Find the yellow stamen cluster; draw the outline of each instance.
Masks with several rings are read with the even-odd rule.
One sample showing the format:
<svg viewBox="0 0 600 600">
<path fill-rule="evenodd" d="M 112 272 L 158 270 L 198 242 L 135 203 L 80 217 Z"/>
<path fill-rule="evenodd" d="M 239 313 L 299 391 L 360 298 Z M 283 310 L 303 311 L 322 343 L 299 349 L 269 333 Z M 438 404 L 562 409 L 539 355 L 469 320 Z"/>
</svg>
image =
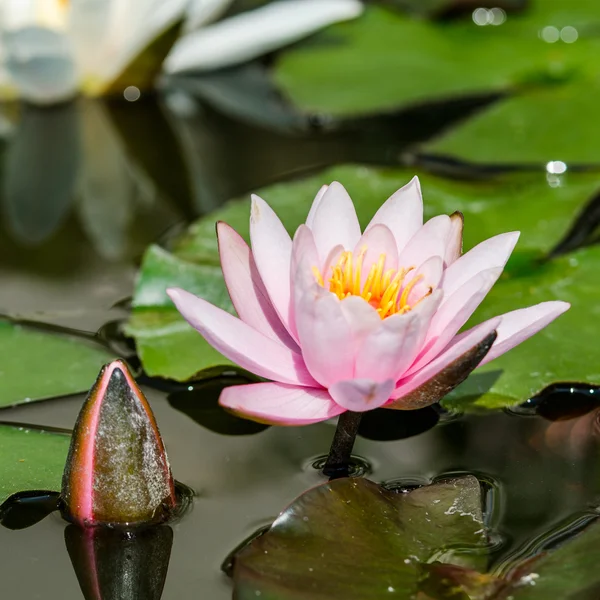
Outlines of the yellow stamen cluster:
<svg viewBox="0 0 600 600">
<path fill-rule="evenodd" d="M 414 276 L 404 287 L 403 285 L 406 275 L 415 268 L 405 269 L 388 269 L 384 271 L 386 258 L 386 254 L 381 254 L 377 263 L 372 265 L 363 284 L 362 283 L 363 260 L 367 249 L 363 247 L 356 256 L 350 251 L 343 252 L 335 265 L 331 267 L 333 273 L 328 281 L 330 291 L 337 295 L 340 300 L 350 296 L 357 296 L 361 297 L 375 308 L 382 319 L 393 314 L 408 312 L 426 296 L 431 293 L 431 289 L 416 303 L 411 306 L 408 302 L 408 297 L 416 285 L 423 279 L 423 275 Z M 323 276 L 317 267 L 313 267 L 313 272 L 317 281 L 321 286 L 325 287 Z"/>
</svg>

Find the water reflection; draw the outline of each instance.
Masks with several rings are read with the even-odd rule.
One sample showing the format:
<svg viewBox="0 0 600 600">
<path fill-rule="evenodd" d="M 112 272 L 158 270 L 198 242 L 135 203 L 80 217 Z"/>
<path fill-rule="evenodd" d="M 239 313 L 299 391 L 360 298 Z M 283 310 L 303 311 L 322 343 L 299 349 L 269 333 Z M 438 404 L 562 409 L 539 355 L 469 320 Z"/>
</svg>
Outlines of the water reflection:
<svg viewBox="0 0 600 600">
<path fill-rule="evenodd" d="M 127 530 L 100 528 L 82 529 L 74 525 L 69 525 L 65 530 L 65 543 L 82 592 L 86 600 L 159 600 L 162 595 L 167 575 L 173 540 L 173 530 L 168 526 L 161 526 L 138 530 Z"/>
</svg>

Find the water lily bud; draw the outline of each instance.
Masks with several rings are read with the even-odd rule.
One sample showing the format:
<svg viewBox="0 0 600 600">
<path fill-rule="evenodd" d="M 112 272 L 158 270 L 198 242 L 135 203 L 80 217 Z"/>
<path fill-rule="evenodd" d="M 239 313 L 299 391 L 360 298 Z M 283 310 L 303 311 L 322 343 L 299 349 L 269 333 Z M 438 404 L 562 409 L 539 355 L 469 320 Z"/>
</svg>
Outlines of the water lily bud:
<svg viewBox="0 0 600 600">
<path fill-rule="evenodd" d="M 141 523 L 157 523 L 165 520 L 176 503 L 174 485 L 165 449 L 154 416 L 146 399 L 134 380 L 126 364 L 119 359 L 103 367 L 82 408 L 75 427 L 62 482 L 62 496 L 66 518 L 82 526 L 109 524 L 123 525 Z"/>
<path fill-rule="evenodd" d="M 173 530 L 168 526 L 156 526 L 133 531 L 125 531 L 121 529 L 93 528 L 84 529 L 70 524 L 65 530 L 65 543 L 85 600 L 160 600 L 166 579 L 173 541 Z"/>
</svg>

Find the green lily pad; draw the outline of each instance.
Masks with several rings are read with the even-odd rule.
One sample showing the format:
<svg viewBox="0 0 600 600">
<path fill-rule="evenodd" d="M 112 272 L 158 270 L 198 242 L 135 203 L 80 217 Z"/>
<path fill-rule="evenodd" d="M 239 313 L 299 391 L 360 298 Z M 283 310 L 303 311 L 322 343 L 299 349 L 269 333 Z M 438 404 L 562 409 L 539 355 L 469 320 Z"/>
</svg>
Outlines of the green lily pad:
<svg viewBox="0 0 600 600">
<path fill-rule="evenodd" d="M 479 482 L 473 475 L 441 482 L 406 493 L 390 492 L 365 479 L 341 479 L 315 487 L 298 498 L 278 518 L 269 530 L 237 555 L 234 564 L 235 597 L 242 600 L 260 597 L 266 600 L 377 599 L 388 597 L 403 599 L 414 598 L 422 578 L 420 564 L 442 557 L 446 560 L 466 564 L 476 563 L 485 543 Z"/>
<path fill-rule="evenodd" d="M 584 81 L 565 86 L 558 89 L 553 88 L 534 91 L 502 101 L 474 116 L 438 139 L 425 146 L 425 152 L 450 155 L 474 162 L 492 163 L 496 162 L 513 163 L 524 162 L 544 164 L 552 160 L 560 160 L 567 163 L 599 163 L 597 141 L 600 134 L 600 123 L 597 117 L 597 99 L 600 92 L 600 86 L 597 81 Z"/>
<path fill-rule="evenodd" d="M 572 80 L 595 79 L 597 67 L 590 57 L 596 55 L 600 42 L 593 32 L 600 19 L 600 5 L 586 0 L 574 0 L 566 6 L 562 3 L 532 0 L 529 10 L 509 16 L 502 26 L 477 26 L 469 16 L 454 22 L 433 22 L 374 6 L 369 7 L 361 19 L 332 27 L 307 42 L 283 54 L 275 70 L 276 81 L 301 109 L 346 115 L 394 108 L 428 100 L 497 91 L 511 91 L 527 87 L 561 85 Z M 547 43 L 540 38 L 540 31 L 547 25 L 559 29 L 569 25 L 580 31 L 577 43 Z"/>
<path fill-rule="evenodd" d="M 70 434 L 47 431 L 34 427 L 0 424 L 0 505 L 14 493 L 30 490 L 60 490 L 61 480 L 70 443 Z"/>
<path fill-rule="evenodd" d="M 558 187 L 549 186 L 543 174 L 521 174 L 483 182 L 464 182 L 447 180 L 426 174 L 420 174 L 427 216 L 459 210 L 465 214 L 464 246 L 466 251 L 484 239 L 506 231 L 521 230 L 521 239 L 503 275 L 472 320 L 471 325 L 496 315 L 543 301 L 561 299 L 572 303 L 572 309 L 550 326 L 520 346 L 475 372 L 444 401 L 447 406 L 458 409 L 496 408 L 518 404 L 556 381 L 575 381 L 600 385 L 600 369 L 597 352 L 596 307 L 600 301 L 595 275 L 600 267 L 600 247 L 593 246 L 546 262 L 541 260 L 569 228 L 572 219 L 598 190 L 599 184 L 595 175 L 573 173 L 563 177 Z M 228 310 L 232 310 L 218 267 L 218 254 L 214 225 L 217 220 L 226 221 L 248 240 L 249 201 L 233 201 L 219 211 L 197 221 L 177 243 L 172 254 L 152 246 L 147 253 L 140 274 L 134 302 L 136 306 L 129 324 L 129 332 L 135 337 L 144 366 L 149 373 L 184 380 L 203 370 L 228 363 L 179 317 L 164 292 L 166 287 L 180 285 Z M 290 232 L 303 222 L 315 193 L 322 183 L 338 180 L 344 183 L 354 200 L 363 228 L 384 199 L 411 178 L 414 172 L 345 165 L 297 182 L 277 184 L 259 192 L 281 217 Z"/>
<path fill-rule="evenodd" d="M 201 370 L 217 366 L 232 364 L 215 350 L 190 326 L 183 320 L 166 294 L 167 287 L 181 287 L 223 308 L 233 311 L 218 262 L 218 257 L 202 262 L 202 255 L 194 256 L 188 252 L 183 242 L 170 253 L 154 245 L 149 247 L 144 256 L 134 293 L 132 315 L 126 326 L 126 333 L 135 339 L 137 351 L 147 374 L 182 381 L 198 377 Z M 216 240 L 213 225 L 212 238 Z"/>
<path fill-rule="evenodd" d="M 35 401 L 87 391 L 93 383 L 102 365 L 112 360 L 115 355 L 98 344 L 76 337 L 45 332 L 37 329 L 0 320 L 0 407 Z"/>
</svg>

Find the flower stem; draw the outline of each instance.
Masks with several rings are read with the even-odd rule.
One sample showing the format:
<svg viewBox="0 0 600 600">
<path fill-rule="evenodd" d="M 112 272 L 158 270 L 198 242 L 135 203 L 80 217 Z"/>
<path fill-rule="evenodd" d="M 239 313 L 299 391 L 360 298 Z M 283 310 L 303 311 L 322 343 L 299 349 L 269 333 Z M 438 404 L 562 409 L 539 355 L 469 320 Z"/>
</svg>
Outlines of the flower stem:
<svg viewBox="0 0 600 600">
<path fill-rule="evenodd" d="M 332 479 L 348 476 L 349 472 L 351 455 L 360 423 L 362 418 L 362 413 L 348 411 L 343 413 L 339 416 L 337 426 L 327 460 L 323 469 L 323 473 Z"/>
</svg>

